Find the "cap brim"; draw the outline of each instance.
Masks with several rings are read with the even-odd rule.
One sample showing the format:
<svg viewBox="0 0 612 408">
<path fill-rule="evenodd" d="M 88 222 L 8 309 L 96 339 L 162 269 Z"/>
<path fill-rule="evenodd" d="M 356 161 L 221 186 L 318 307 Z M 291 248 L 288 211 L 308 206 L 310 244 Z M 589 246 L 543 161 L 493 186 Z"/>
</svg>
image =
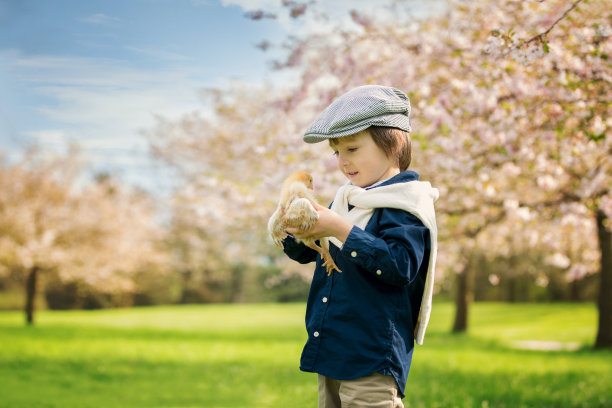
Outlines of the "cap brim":
<svg viewBox="0 0 612 408">
<path fill-rule="evenodd" d="M 402 114 L 389 114 L 365 119 L 359 122 L 350 125 L 332 129 L 326 132 L 316 132 L 312 128 L 303 135 L 304 142 L 309 143 L 318 143 L 328 139 L 338 138 L 352 135 L 360 132 L 372 126 L 377 126 L 397 128 L 411 133 L 411 126 L 409 116 Z"/>
</svg>

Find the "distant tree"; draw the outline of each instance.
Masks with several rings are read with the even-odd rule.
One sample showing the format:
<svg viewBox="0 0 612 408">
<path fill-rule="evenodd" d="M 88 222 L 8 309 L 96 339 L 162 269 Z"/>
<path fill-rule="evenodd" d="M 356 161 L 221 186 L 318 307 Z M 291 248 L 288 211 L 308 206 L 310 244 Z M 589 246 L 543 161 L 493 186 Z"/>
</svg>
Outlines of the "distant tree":
<svg viewBox="0 0 612 408">
<path fill-rule="evenodd" d="M 235 82 L 229 89 L 204 91 L 206 113 L 187 115 L 177 121 L 158 118 L 158 125 L 147 134 L 156 155 L 177 170 L 184 183 L 174 193 L 170 210 L 172 216 L 170 242 L 173 249 L 173 267 L 201 283 L 200 290 L 220 284 L 231 285 L 231 280 L 241 280 L 244 276 L 236 272 L 239 268 L 270 265 L 280 263 L 285 271 L 307 276 L 309 269 L 288 261 L 269 241 L 266 231 L 267 220 L 275 209 L 282 180 L 291 172 L 299 169 L 314 172 L 316 192 L 328 202 L 333 196 L 331 179 L 339 183 L 338 176 L 329 171 L 335 166 L 333 157 L 324 145 L 310 148 L 301 141 L 300 132 L 304 123 L 289 115 L 284 108 L 286 96 L 271 87 L 267 90 Z M 215 300 L 214 293 L 208 291 L 203 295 Z M 326 155 L 330 160 L 322 160 Z"/>
<path fill-rule="evenodd" d="M 133 274 L 149 268 L 159 271 L 166 258 L 161 246 L 162 232 L 155 222 L 155 211 L 149 198 L 141 193 L 130 193 L 108 178 L 92 183 L 84 183 L 82 168 L 75 150 L 64 156 L 52 156 L 34 148 L 26 153 L 23 160 L 15 164 L 2 163 L 0 171 L 0 263 L 6 269 L 23 275 L 26 285 L 25 313 L 28 324 L 34 323 L 35 297 L 41 272 L 54 271 L 56 276 L 63 281 L 81 281 L 103 293 L 125 292 L 130 293 L 134 289 Z"/>
</svg>

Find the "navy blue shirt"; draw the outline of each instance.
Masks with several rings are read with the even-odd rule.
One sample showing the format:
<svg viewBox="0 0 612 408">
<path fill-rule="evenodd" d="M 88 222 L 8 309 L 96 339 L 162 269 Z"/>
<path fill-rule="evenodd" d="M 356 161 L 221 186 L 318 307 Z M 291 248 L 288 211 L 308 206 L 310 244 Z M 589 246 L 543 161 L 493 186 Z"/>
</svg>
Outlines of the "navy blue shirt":
<svg viewBox="0 0 612 408">
<path fill-rule="evenodd" d="M 414 346 L 414 329 L 421 302 L 428 264 L 430 248 L 429 231 L 417 217 L 403 210 L 387 208 L 377 208 L 374 212 L 365 229 L 354 226 L 341 250 L 330 244 L 330 253 L 343 273 L 334 272 L 328 276 L 317 252 L 289 237 L 284 240 L 285 253 L 292 259 L 301 263 L 317 261 L 307 303 L 306 320 L 308 339 L 302 353 L 300 370 L 314 372 L 338 380 L 350 380 L 377 373 L 394 376 L 403 398 Z M 379 185 L 408 182 L 418 180 L 418 174 L 407 170 Z"/>
</svg>

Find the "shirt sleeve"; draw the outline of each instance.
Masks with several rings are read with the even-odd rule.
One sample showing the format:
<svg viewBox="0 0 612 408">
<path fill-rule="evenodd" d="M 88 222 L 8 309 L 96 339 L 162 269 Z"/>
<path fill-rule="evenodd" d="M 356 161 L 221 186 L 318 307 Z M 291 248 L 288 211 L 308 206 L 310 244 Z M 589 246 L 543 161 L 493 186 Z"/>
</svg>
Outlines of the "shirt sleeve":
<svg viewBox="0 0 612 408">
<path fill-rule="evenodd" d="M 373 274 L 386 283 L 396 286 L 404 286 L 413 282 L 417 277 L 426 252 L 430 245 L 429 231 L 416 216 L 401 210 L 385 208 L 380 210 L 377 220 L 371 220 L 365 231 L 355 225 L 351 230 L 347 239 L 342 248 L 341 254 L 368 272 Z M 372 221 L 377 222 L 378 228 L 372 232 L 368 232 Z"/>
<path fill-rule="evenodd" d="M 283 241 L 283 250 L 288 257 L 293 260 L 301 264 L 305 264 L 316 261 L 318 253 L 314 250 L 308 247 L 301 242 L 297 242 L 293 236 L 289 235 Z"/>
</svg>

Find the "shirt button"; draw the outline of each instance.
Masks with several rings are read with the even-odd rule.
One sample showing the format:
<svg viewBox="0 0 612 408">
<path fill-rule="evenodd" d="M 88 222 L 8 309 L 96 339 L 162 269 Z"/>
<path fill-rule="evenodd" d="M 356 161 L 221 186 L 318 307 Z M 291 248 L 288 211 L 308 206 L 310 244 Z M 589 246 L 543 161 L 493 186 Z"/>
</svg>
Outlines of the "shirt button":
<svg viewBox="0 0 612 408">
<path fill-rule="evenodd" d="M 357 256 L 357 252 L 356 251 L 352 251 L 351 254 L 352 257 L 356 257 Z"/>
<path fill-rule="evenodd" d="M 316 330 L 313 334 L 314 337 L 319 337 L 320 333 L 317 331 Z"/>
<path fill-rule="evenodd" d="M 327 297 L 323 297 L 322 300 L 323 303 L 327 303 L 328 299 Z"/>
<path fill-rule="evenodd" d="M 382 273 L 382 272 L 380 269 L 376 271 L 376 274 L 380 276 Z"/>
</svg>

